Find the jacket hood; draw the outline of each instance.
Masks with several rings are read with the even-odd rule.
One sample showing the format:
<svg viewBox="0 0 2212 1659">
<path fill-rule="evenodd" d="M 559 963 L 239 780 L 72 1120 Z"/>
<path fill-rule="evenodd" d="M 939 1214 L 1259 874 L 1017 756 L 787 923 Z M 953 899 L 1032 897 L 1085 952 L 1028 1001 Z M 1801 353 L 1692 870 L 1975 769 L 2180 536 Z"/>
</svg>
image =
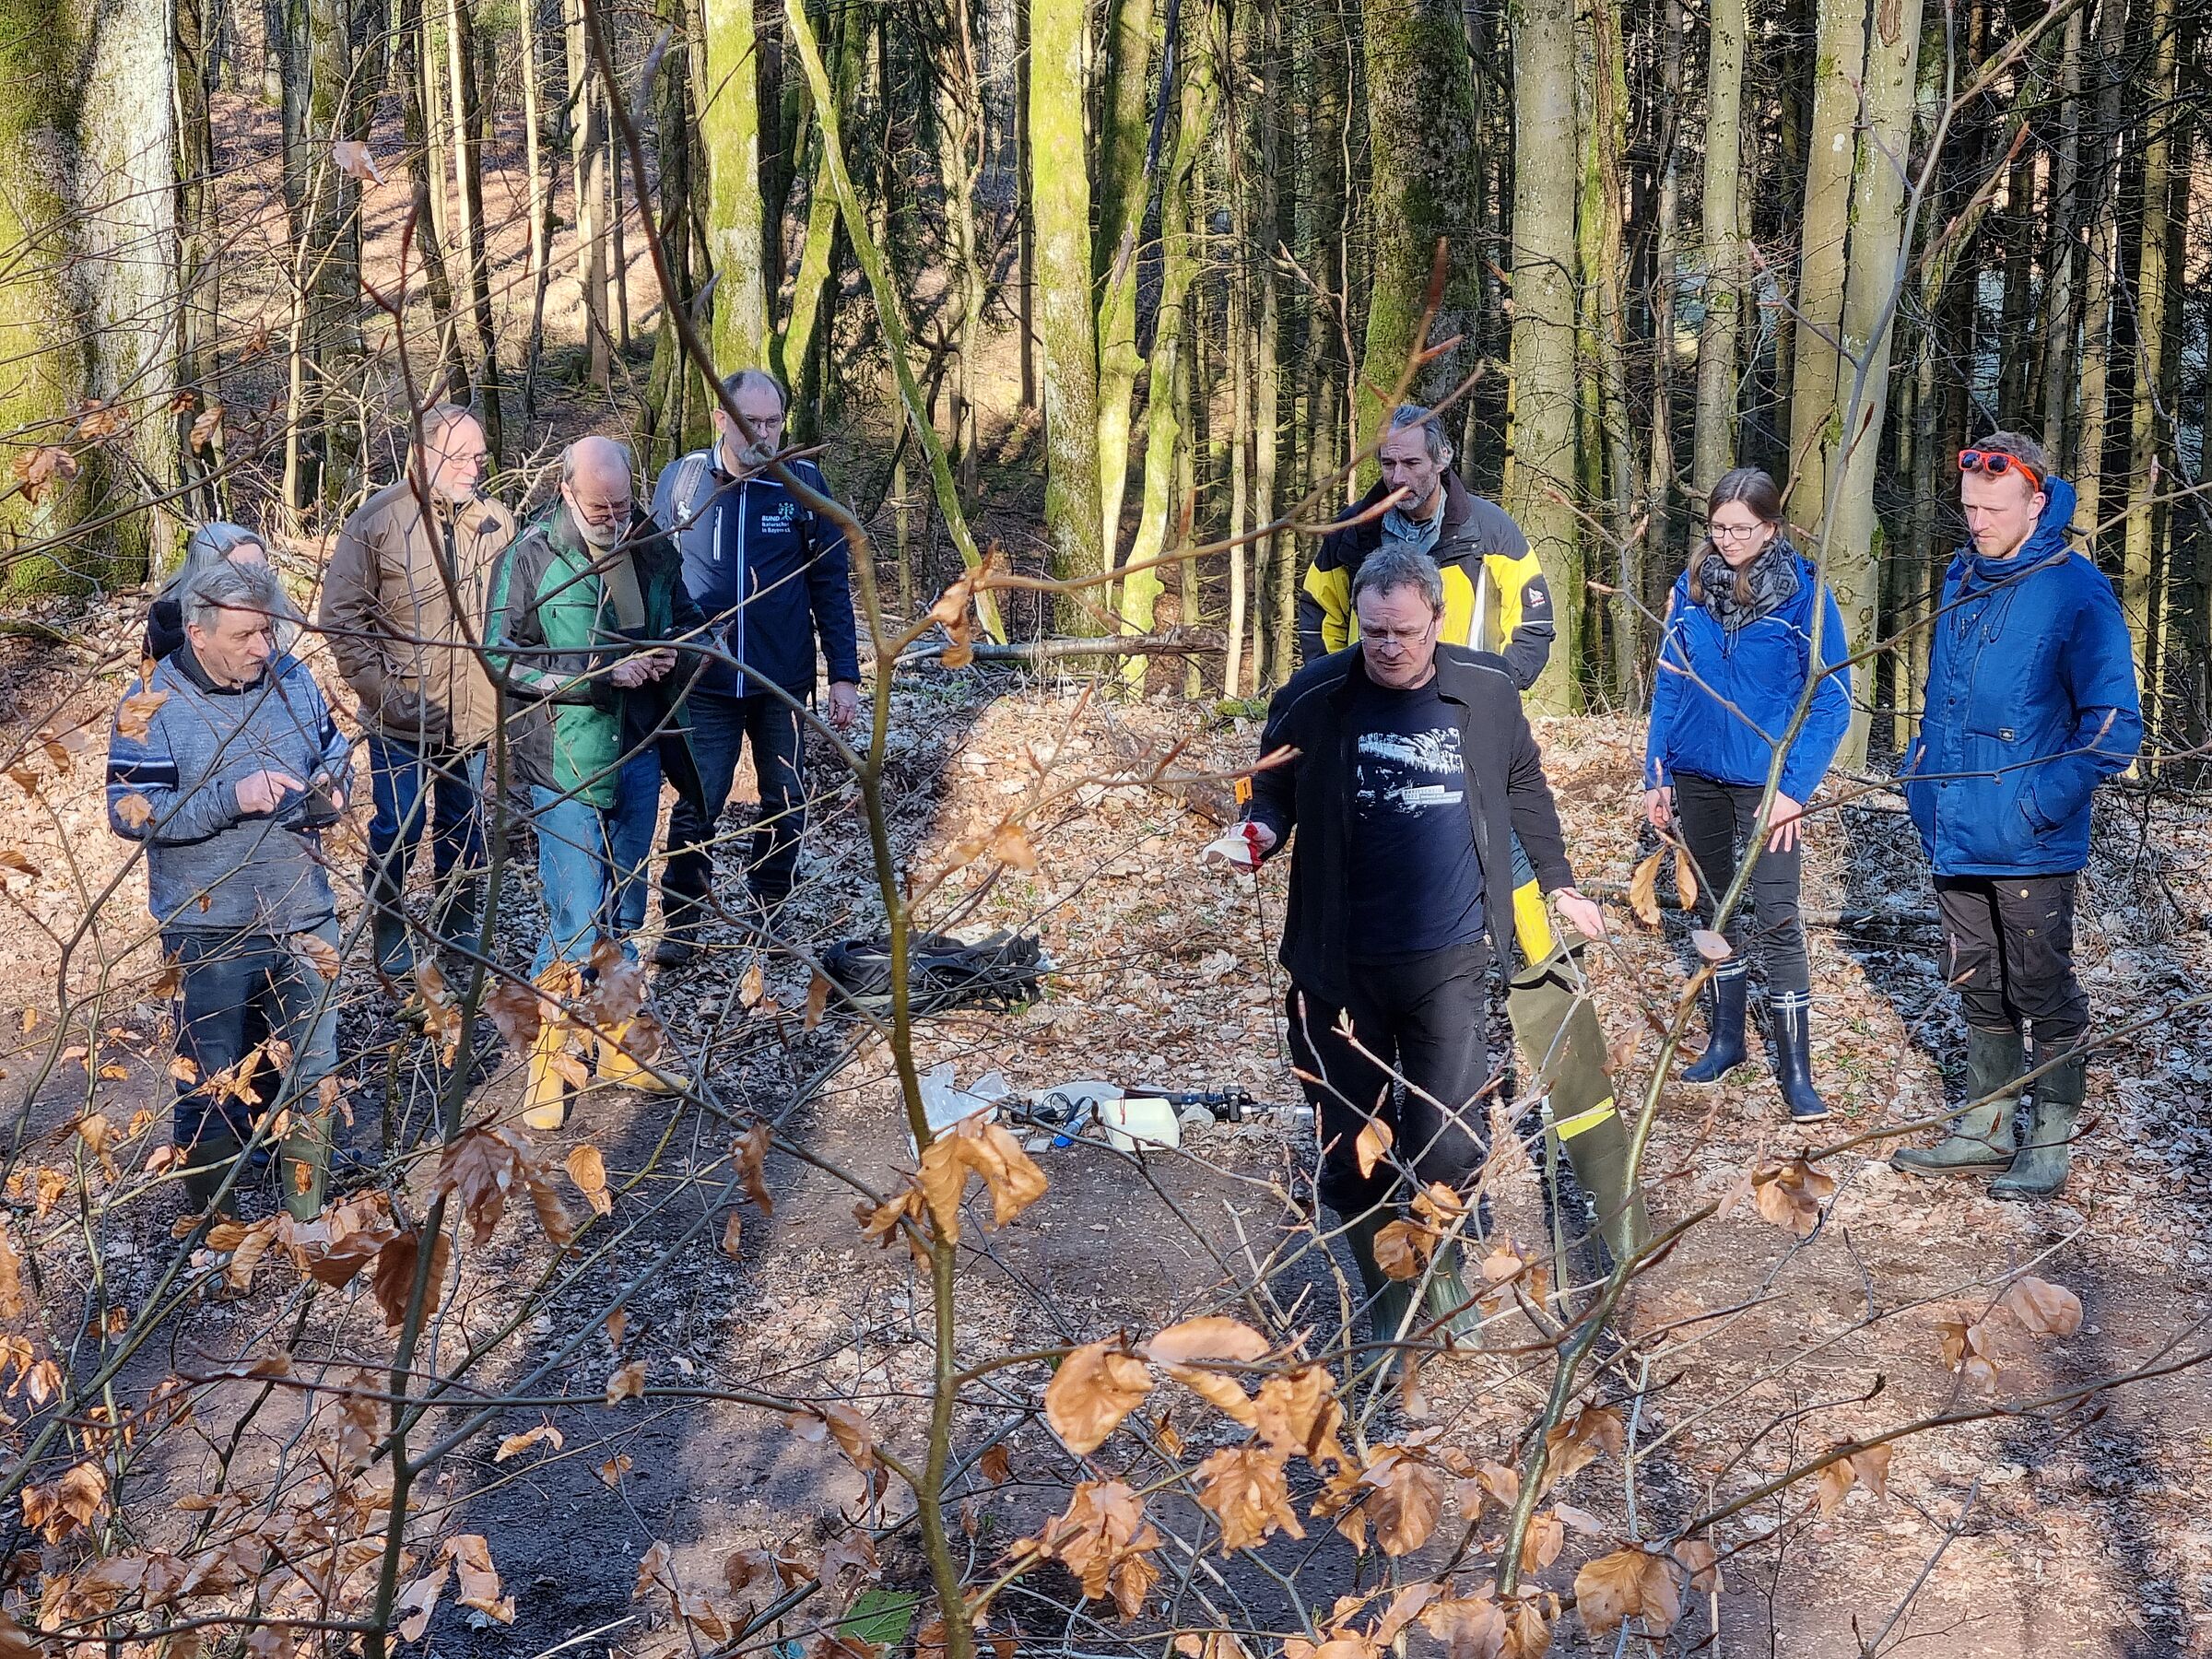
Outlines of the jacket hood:
<svg viewBox="0 0 2212 1659">
<path fill-rule="evenodd" d="M 1961 581 L 1970 571 L 1981 569 L 1986 580 L 2022 570 L 2067 548 L 2066 537 L 2077 502 L 2076 488 L 2065 478 L 2051 477 L 2044 481 L 2045 504 L 2035 529 L 2018 552 L 2003 561 L 1983 560 L 1971 541 L 1957 551 L 1947 572 L 1947 584 Z"/>
</svg>

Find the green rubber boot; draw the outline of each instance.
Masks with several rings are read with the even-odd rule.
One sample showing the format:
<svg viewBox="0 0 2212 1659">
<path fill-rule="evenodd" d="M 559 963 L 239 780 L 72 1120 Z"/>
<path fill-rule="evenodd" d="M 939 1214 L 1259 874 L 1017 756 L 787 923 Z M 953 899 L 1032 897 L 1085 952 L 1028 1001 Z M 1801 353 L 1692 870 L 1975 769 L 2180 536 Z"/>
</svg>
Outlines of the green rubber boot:
<svg viewBox="0 0 2212 1659">
<path fill-rule="evenodd" d="M 217 1202 L 217 1193 L 242 1155 L 243 1144 L 236 1137 L 219 1130 L 203 1132 L 195 1143 L 185 1151 L 181 1181 L 194 1214 L 206 1214 Z M 231 1193 L 220 1199 L 219 1218 L 232 1218 L 236 1213 L 235 1182 Z"/>
<path fill-rule="evenodd" d="M 1448 1242 L 1439 1247 L 1430 1265 L 1417 1329 L 1430 1337 L 1478 1339 L 1483 1317 L 1462 1275 L 1459 1245 Z"/>
<path fill-rule="evenodd" d="M 2025 1044 L 2018 1032 L 1969 1028 L 1966 1090 L 1971 1104 L 1955 1115 L 1949 1135 L 1933 1147 L 1900 1147 L 1888 1160 L 1897 1169 L 1922 1175 L 1971 1175 L 2006 1168 L 2015 1161 L 2012 1125 L 2019 1092 L 2018 1082 L 2024 1069 Z"/>
<path fill-rule="evenodd" d="M 2037 1198 L 2052 1196 L 2064 1189 L 2069 1172 L 2071 1138 L 2086 1093 L 2086 1054 L 2074 1054 L 2037 1078 L 2019 1147 L 2009 1170 L 1991 1183 L 1990 1195 L 2000 1198 Z"/>
<path fill-rule="evenodd" d="M 327 1109 L 303 1112 L 294 1110 L 291 1124 L 282 1141 L 278 1157 L 279 1183 L 286 1209 L 295 1221 L 310 1221 L 322 1213 L 332 1147 L 331 1113 Z"/>
<path fill-rule="evenodd" d="M 1578 1184 L 1598 1211 L 1600 1234 L 1616 1263 L 1638 1252 L 1652 1237 L 1643 1194 L 1628 1181 L 1629 1135 L 1615 1105 L 1603 1030 L 1593 1004 L 1568 977 L 1563 949 L 1512 982 L 1506 1006 L 1519 1048 L 1537 1071 L 1535 1088 L 1547 1090 L 1552 1133 L 1566 1154 Z"/>
<path fill-rule="evenodd" d="M 1414 1297 L 1411 1284 L 1391 1278 L 1380 1266 L 1375 1249 L 1375 1238 L 1384 1226 L 1398 1218 L 1392 1206 L 1385 1205 L 1355 1218 L 1338 1219 L 1360 1276 L 1373 1339 L 1381 1343 L 1398 1340 Z"/>
</svg>

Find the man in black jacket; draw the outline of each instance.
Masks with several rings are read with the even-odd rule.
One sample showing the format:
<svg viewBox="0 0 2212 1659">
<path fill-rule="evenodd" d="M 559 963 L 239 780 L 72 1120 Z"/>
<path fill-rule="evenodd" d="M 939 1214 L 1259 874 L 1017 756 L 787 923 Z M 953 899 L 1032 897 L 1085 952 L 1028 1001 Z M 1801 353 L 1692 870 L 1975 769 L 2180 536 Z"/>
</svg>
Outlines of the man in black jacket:
<svg viewBox="0 0 2212 1659">
<path fill-rule="evenodd" d="M 1513 843 L 1516 838 L 1563 922 L 1586 938 L 1603 934 L 1602 912 L 1575 889 L 1554 805 L 1512 672 L 1499 656 L 1438 642 L 1446 606 L 1443 581 L 1433 559 L 1408 549 L 1382 548 L 1365 559 L 1351 588 L 1360 642 L 1307 665 L 1274 698 L 1261 751 L 1289 758 L 1254 773 L 1250 833 L 1263 857 L 1298 834 L 1281 958 L 1292 982 L 1288 1001 L 1292 1050 L 1321 1124 L 1320 1199 L 1341 1218 L 1365 1282 L 1377 1331 L 1394 1335 L 1406 1311 L 1406 1289 L 1381 1271 L 1374 1240 L 1389 1221 L 1402 1171 L 1460 1192 L 1481 1161 L 1488 1064 L 1486 973 L 1492 944 L 1509 960 L 1513 933 Z M 1427 1306 L 1430 1321 L 1452 1324 L 1470 1304 L 1452 1253 L 1441 1251 L 1429 1270 Z M 1359 1140 L 1371 1121 L 1390 1131 L 1383 1157 L 1362 1159 Z M 1394 1071 L 1405 1083 L 1403 1101 L 1394 1101 Z"/>
<path fill-rule="evenodd" d="M 764 918 L 773 918 L 793 887 L 805 818 L 803 724 L 796 706 L 811 700 L 818 682 L 817 638 L 828 667 L 828 718 L 840 729 L 852 725 L 858 712 L 857 641 L 845 538 L 837 524 L 810 511 L 761 467 L 782 449 L 785 405 L 779 382 L 763 371 L 746 369 L 724 382 L 747 430 L 715 410 L 716 444 L 671 462 L 656 480 L 652 514 L 681 545 L 686 588 L 710 619 L 722 658 L 710 664 L 688 699 L 691 748 L 699 768 L 705 809 L 680 801 L 671 813 L 663 889 L 665 935 L 654 959 L 671 967 L 690 960 L 708 900 L 715 820 L 728 799 L 741 749 L 749 745 L 761 799 L 747 875 L 753 901 Z M 826 497 L 830 488 L 811 461 L 794 460 L 788 468 L 802 483 Z"/>
</svg>

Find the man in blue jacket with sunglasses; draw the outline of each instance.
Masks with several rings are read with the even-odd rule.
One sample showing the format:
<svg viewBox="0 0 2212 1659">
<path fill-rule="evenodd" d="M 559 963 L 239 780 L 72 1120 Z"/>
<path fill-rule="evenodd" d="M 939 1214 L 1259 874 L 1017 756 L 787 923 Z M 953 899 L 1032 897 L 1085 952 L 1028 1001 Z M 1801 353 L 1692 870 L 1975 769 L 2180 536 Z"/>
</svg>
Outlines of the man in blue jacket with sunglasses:
<svg viewBox="0 0 2212 1659">
<path fill-rule="evenodd" d="M 2087 863 L 2095 786 L 2132 764 L 2143 736 L 2129 629 L 2108 578 L 2065 541 L 2077 497 L 2031 439 L 2003 431 L 1959 453 L 1962 505 L 1971 540 L 1948 567 L 1934 627 L 1924 717 L 1902 769 L 1906 799 L 1933 865 L 1947 947 L 1947 976 L 1959 993 L 1969 1026 L 1967 1105 L 1937 1147 L 1899 1149 L 1892 1162 L 1917 1174 L 1972 1174 L 1996 1171 L 1993 1196 L 2040 1197 L 2058 1193 L 2068 1176 L 2070 1142 L 2085 1093 L 2088 1003 L 2072 963 L 2077 877 Z M 2022 1025 L 2032 1029 L 2034 1081 L 2022 1083 L 2029 1069 Z M 2017 1112 L 2023 1088 L 2033 1093 L 2030 1111 Z"/>
</svg>

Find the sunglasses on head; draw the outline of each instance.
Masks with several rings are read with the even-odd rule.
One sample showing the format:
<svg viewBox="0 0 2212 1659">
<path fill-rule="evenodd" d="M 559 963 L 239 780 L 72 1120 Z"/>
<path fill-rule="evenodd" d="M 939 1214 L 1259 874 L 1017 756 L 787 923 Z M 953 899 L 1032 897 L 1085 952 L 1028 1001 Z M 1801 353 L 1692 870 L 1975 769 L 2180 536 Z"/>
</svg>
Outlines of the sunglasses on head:
<svg viewBox="0 0 2212 1659">
<path fill-rule="evenodd" d="M 1970 448 L 1959 451 L 1957 462 L 1962 473 L 1976 473 L 1994 477 L 2002 477 L 2017 470 L 2030 482 L 2033 491 L 2039 493 L 2044 489 L 2044 477 L 2037 469 L 2018 457 L 2004 452 L 1989 451 Z"/>
</svg>

